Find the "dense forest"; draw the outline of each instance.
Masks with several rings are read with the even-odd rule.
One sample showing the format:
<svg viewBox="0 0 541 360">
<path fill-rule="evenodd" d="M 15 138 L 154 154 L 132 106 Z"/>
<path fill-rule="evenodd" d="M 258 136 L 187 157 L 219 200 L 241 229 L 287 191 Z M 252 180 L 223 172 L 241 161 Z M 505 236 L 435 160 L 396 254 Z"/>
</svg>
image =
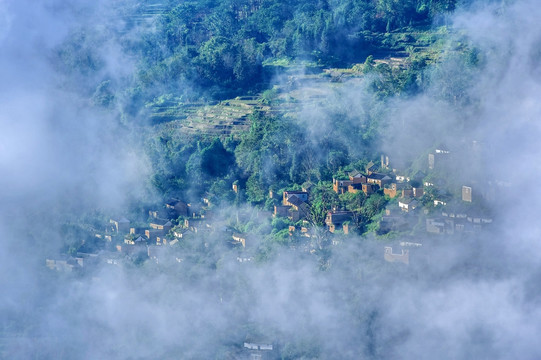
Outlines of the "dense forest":
<svg viewBox="0 0 541 360">
<path fill-rule="evenodd" d="M 307 141 L 305 129 L 290 113 L 261 111 L 250 115 L 250 130 L 237 136 L 215 138 L 203 132 L 187 138 L 166 130 L 146 141 L 155 171 L 152 184 L 164 195 L 179 196 L 194 184 L 201 184 L 197 192 L 214 187 L 216 193 L 224 180 L 231 182 L 238 179 L 247 184 L 248 200 L 255 203 L 263 201 L 262 194 L 272 185 L 281 189 L 287 183 L 301 184 L 306 181 L 331 180 L 338 169 L 351 163 L 374 160 L 379 156 L 378 139 L 386 125 L 383 120 L 387 99 L 395 96 L 406 97 L 421 93 L 437 80 L 446 82 L 439 96 L 448 99 L 462 99 L 467 84 L 456 79 L 442 78 L 449 75 L 425 71 L 428 65 L 439 61 L 449 33 L 444 25 L 455 7 L 455 1 L 380 1 L 196 1 L 160 3 L 121 3 L 109 26 L 76 30 L 66 42 L 57 48 L 53 60 L 60 72 L 69 75 L 68 84 L 88 94 L 95 106 L 118 112 L 120 120 L 129 126 L 148 123 L 154 105 L 170 102 L 177 104 L 171 111 L 179 113 L 186 104 L 196 106 L 241 95 L 255 95 L 264 104 L 280 110 L 288 102 L 274 86 L 299 71 L 321 75 L 324 68 L 343 68 L 368 79 L 370 98 L 358 99 L 365 104 L 362 114 L 349 112 L 347 108 L 327 106 L 325 115 L 338 125 L 316 142 Z M 113 36 L 134 63 L 133 72 L 122 76 L 112 73 L 106 65 L 107 57 L 96 45 Z M 466 72 L 478 63 L 476 52 L 458 41 L 455 50 L 446 55 Z M 393 57 L 402 58 L 404 65 L 399 67 L 373 61 Z"/>
<path fill-rule="evenodd" d="M 123 50 L 135 56 L 137 70 L 129 89 L 118 89 L 126 92 L 130 100 L 126 106 L 133 111 L 141 99 L 147 99 L 170 92 L 193 99 L 203 95 L 218 99 L 240 94 L 244 95 L 264 90 L 273 76 L 285 66 L 302 61 L 316 66 L 345 67 L 364 62 L 368 56 L 387 56 L 406 52 L 407 43 L 430 43 L 431 32 L 425 34 L 427 39 L 418 39 L 419 34 L 436 25 L 445 25 L 447 16 L 454 10 L 455 1 L 395 1 L 391 0 L 333 1 L 195 1 L 160 3 L 145 2 L 133 4 L 123 4 L 116 18 L 106 20 L 115 23 L 101 30 L 82 29 L 72 35 L 72 39 L 57 51 L 59 66 L 66 72 L 78 72 L 84 75 L 99 74 L 104 65 L 103 55 L 98 53 L 96 45 L 112 36 L 119 37 Z M 109 91 L 115 84 L 106 83 L 97 87 L 97 94 Z M 107 105 L 110 99 L 102 94 L 99 103 Z M 146 28 L 139 25 L 149 20 L 152 24 Z"/>
<path fill-rule="evenodd" d="M 136 47 L 143 58 L 143 69 L 139 75 L 140 85 L 143 90 L 158 84 L 192 83 L 205 88 L 216 89 L 216 96 L 231 93 L 246 93 L 254 89 L 260 89 L 266 78 L 264 64 L 282 59 L 289 61 L 301 59 L 328 66 L 363 62 L 367 56 L 382 50 L 383 45 L 377 35 L 409 26 L 430 26 L 434 18 L 442 17 L 454 8 L 454 1 L 293 1 L 285 3 L 278 1 L 209 1 L 205 2 L 188 2 L 175 6 L 164 14 L 157 25 L 157 30 Z"/>
</svg>

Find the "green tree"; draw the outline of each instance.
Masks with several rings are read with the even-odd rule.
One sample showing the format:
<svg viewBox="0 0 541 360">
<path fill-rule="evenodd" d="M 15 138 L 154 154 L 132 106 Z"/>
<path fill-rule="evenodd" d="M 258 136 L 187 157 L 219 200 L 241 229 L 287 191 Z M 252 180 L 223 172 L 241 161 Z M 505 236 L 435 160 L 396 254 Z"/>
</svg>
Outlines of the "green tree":
<svg viewBox="0 0 541 360">
<path fill-rule="evenodd" d="M 367 198 L 363 191 L 359 191 L 356 193 L 352 193 L 348 192 L 340 195 L 340 199 L 344 205 L 344 206 L 347 210 L 351 211 L 360 212 Z"/>
<path fill-rule="evenodd" d="M 324 183 L 320 182 L 314 188 L 311 194 L 311 210 L 309 218 L 310 222 L 315 226 L 324 226 L 327 212 L 338 206 L 340 202 L 337 194 L 332 190 L 332 184 L 328 183 Z"/>
<path fill-rule="evenodd" d="M 385 206 L 387 202 L 384 196 L 379 193 L 375 193 L 368 197 L 368 199 L 366 200 L 362 209 L 362 215 L 367 221 L 384 210 Z"/>
<path fill-rule="evenodd" d="M 226 150 L 219 138 L 215 138 L 212 143 L 201 152 L 201 170 L 212 177 L 216 177 L 223 176 L 229 172 L 230 172 L 235 163 L 234 155 Z"/>
<path fill-rule="evenodd" d="M 204 81 L 208 84 L 220 84 L 227 87 L 231 86 L 234 81 L 234 76 L 233 69 L 235 65 L 237 54 L 235 46 L 231 41 L 231 39 L 221 36 L 213 37 L 203 44 L 199 50 L 199 55 L 195 60 L 198 71 Z"/>
<path fill-rule="evenodd" d="M 259 203 L 263 201 L 265 197 L 265 186 L 262 181 L 259 173 L 253 173 L 248 179 L 246 183 L 246 190 L 247 200 L 253 203 Z"/>
</svg>

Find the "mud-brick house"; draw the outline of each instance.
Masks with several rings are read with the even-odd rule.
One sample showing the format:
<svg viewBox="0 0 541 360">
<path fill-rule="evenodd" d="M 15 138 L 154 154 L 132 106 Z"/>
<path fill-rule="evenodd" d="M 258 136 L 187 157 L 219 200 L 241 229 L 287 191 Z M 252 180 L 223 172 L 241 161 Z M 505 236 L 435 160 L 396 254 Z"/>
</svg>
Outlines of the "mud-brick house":
<svg viewBox="0 0 541 360">
<path fill-rule="evenodd" d="M 376 192 L 379 188 L 379 186 L 375 184 L 366 183 L 368 184 L 362 184 L 362 191 L 367 195 L 369 195 Z"/>
<path fill-rule="evenodd" d="M 144 227 L 130 227 L 129 234 L 132 235 L 143 234 L 146 228 Z"/>
<path fill-rule="evenodd" d="M 128 233 L 130 229 L 130 221 L 124 217 L 116 217 L 110 219 L 110 223 L 114 228 L 115 231 L 119 233 Z"/>
<path fill-rule="evenodd" d="M 409 250 L 405 250 L 403 249 L 402 248 L 401 253 L 394 254 L 393 251 L 392 247 L 388 246 L 387 245 L 384 249 L 384 260 L 388 262 L 399 262 L 403 263 L 407 265 L 409 264 Z"/>
<path fill-rule="evenodd" d="M 367 174 L 370 175 L 374 174 L 378 170 L 378 166 L 374 162 L 370 161 L 367 165 L 365 169 Z"/>
<path fill-rule="evenodd" d="M 147 246 L 147 242 L 146 239 L 142 238 L 141 239 L 137 238 L 133 243 L 128 243 L 127 244 L 126 239 L 124 243 L 117 244 L 115 247 L 118 252 L 126 255 L 135 256 L 146 253 Z"/>
<path fill-rule="evenodd" d="M 378 185 L 381 188 L 385 187 L 383 186 L 392 182 L 392 178 L 387 175 L 379 173 L 371 173 L 371 174 L 367 176 L 367 183 L 372 184 Z"/>
<path fill-rule="evenodd" d="M 366 175 L 363 174 L 358 171 L 354 171 L 350 173 L 349 174 L 349 180 L 352 181 L 353 184 L 365 183 L 367 182 L 367 178 Z"/>
<path fill-rule="evenodd" d="M 367 195 L 369 195 L 376 192 L 379 188 L 376 184 L 362 183 L 358 183 L 354 184 L 350 184 L 348 188 L 348 192 L 353 193 L 357 193 L 361 191 L 365 193 Z"/>
<path fill-rule="evenodd" d="M 178 199 L 172 199 L 168 200 L 165 205 L 168 210 L 176 217 L 181 216 L 188 216 L 189 214 L 189 207 L 187 203 Z"/>
<path fill-rule="evenodd" d="M 402 197 L 404 198 L 413 197 L 413 188 L 410 186 L 408 186 L 402 189 Z"/>
<path fill-rule="evenodd" d="M 288 198 L 288 203 L 292 206 L 289 210 L 289 216 L 291 220 L 295 222 L 306 218 L 310 213 L 310 208 L 308 204 L 296 195 L 293 195 Z"/>
<path fill-rule="evenodd" d="M 333 178 L 333 191 L 337 193 L 338 194 L 342 194 L 347 192 L 350 185 L 353 184 L 353 181 L 348 179 L 349 180 L 342 180 Z"/>
<path fill-rule="evenodd" d="M 389 197 L 393 198 L 399 195 L 400 191 L 404 189 L 404 184 L 402 183 L 396 183 L 395 182 L 388 184 L 384 185 L 384 194 L 389 196 Z"/>
<path fill-rule="evenodd" d="M 352 222 L 355 214 L 351 211 L 328 211 L 325 221 L 326 226 L 327 225 L 329 232 L 333 232 L 342 227 L 345 222 Z"/>
<path fill-rule="evenodd" d="M 273 216 L 286 217 L 289 215 L 289 211 L 291 207 L 292 206 L 285 206 L 275 205 L 274 208 Z"/>
<path fill-rule="evenodd" d="M 301 201 L 306 202 L 308 201 L 308 192 L 304 191 L 285 191 L 283 194 L 283 205 L 286 206 L 290 206 L 292 205 L 289 200 L 292 196 L 295 196 L 301 200 Z"/>
<path fill-rule="evenodd" d="M 152 219 L 150 223 L 150 229 L 146 229 L 144 232 L 146 237 L 149 239 L 151 243 L 155 242 L 157 237 L 163 236 L 167 234 L 172 228 L 172 224 L 169 220 L 165 219 Z"/>
<path fill-rule="evenodd" d="M 163 236 L 163 230 L 153 229 L 149 229 L 145 230 L 145 235 L 149 242 L 150 243 L 156 243 L 158 237 Z"/>
<path fill-rule="evenodd" d="M 364 184 L 360 183 L 353 183 L 348 186 L 348 192 L 351 193 L 355 194 L 359 192 L 363 191 L 362 186 Z"/>
<path fill-rule="evenodd" d="M 150 223 L 150 227 L 153 229 L 157 230 L 161 230 L 165 233 L 164 234 L 168 233 L 171 229 L 172 227 L 172 222 L 166 219 L 153 219 Z"/>
</svg>

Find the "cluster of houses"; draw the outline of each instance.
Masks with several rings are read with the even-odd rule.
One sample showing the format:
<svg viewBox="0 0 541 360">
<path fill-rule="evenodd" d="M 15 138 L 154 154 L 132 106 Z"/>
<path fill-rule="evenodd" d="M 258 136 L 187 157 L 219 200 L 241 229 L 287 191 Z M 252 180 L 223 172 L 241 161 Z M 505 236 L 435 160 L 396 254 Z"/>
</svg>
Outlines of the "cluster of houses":
<svg viewBox="0 0 541 360">
<path fill-rule="evenodd" d="M 477 211 L 469 211 L 459 206 L 449 206 L 441 209 L 441 212 L 435 216 L 427 217 L 426 220 L 426 231 L 435 234 L 442 234 L 469 233 L 477 232 L 493 223 L 492 217 L 481 212 Z"/>
<path fill-rule="evenodd" d="M 370 161 L 366 168 L 366 174 L 356 171 L 350 173 L 348 179 L 333 179 L 333 190 L 340 195 L 346 192 L 355 193 L 361 191 L 368 195 L 372 194 L 383 188 L 392 182 L 392 177 L 382 173 L 377 173 L 377 165 Z"/>
<path fill-rule="evenodd" d="M 300 230 L 301 235 L 307 237 L 312 237 L 310 217 L 311 219 L 311 213 L 309 199 L 310 194 L 309 189 L 305 187 L 302 191 L 284 191 L 283 195 L 282 204 L 274 206 L 274 212 L 273 216 L 278 217 L 286 217 L 292 221 L 297 222 L 303 220 L 302 225 L 299 230 L 294 226 L 289 227 L 290 235 L 293 235 L 296 231 Z M 356 214 L 351 211 L 346 211 L 333 209 L 327 212 L 325 219 L 326 230 L 333 234 L 337 230 L 342 230 L 347 235 L 350 230 L 350 225 L 353 221 Z"/>
<path fill-rule="evenodd" d="M 171 250 L 177 243 L 202 235 L 202 239 L 219 235 L 227 240 L 227 244 L 232 247 L 247 248 L 252 242 L 250 234 L 238 233 L 226 225 L 224 220 L 216 216 L 210 208 L 210 202 L 208 198 L 203 198 L 201 204 L 191 204 L 178 199 L 171 199 L 167 201 L 158 209 L 149 210 L 149 216 L 148 225 L 143 227 L 136 226 L 124 217 L 112 217 L 104 230 L 94 232 L 93 236 L 106 242 L 105 248 L 96 253 L 89 253 L 79 252 L 72 256 L 64 255 L 46 259 L 46 266 L 52 269 L 64 272 L 70 272 L 79 270 L 92 264 L 104 263 L 114 265 L 119 265 L 126 259 L 147 258 L 158 263 L 171 260 L 181 263 L 184 259 L 176 256 Z M 246 252 L 242 252 L 237 258 L 238 263 L 251 262 L 254 258 Z M 260 218 L 270 217 L 272 212 L 258 211 L 251 215 Z M 246 214 L 239 211 L 236 215 L 246 221 Z"/>
<path fill-rule="evenodd" d="M 148 226 L 142 227 L 135 226 L 126 218 L 122 216 L 111 218 L 103 231 L 95 231 L 93 237 L 104 240 L 107 246 L 96 253 L 78 252 L 72 256 L 64 255 L 46 259 L 46 266 L 52 269 L 64 272 L 80 271 L 84 268 L 88 268 L 98 263 L 114 265 L 119 265 L 127 258 L 134 259 L 138 257 L 147 257 L 157 262 L 166 255 L 165 247 L 175 245 L 186 233 L 191 231 L 196 232 L 210 223 L 209 221 L 203 222 L 204 218 L 208 221 L 212 213 L 200 206 L 195 206 L 177 199 L 170 199 L 159 210 L 150 210 Z M 185 227 L 174 227 L 173 223 L 174 219 L 178 219 L 180 216 L 185 217 Z M 175 258 L 176 261 L 181 262 L 181 258 Z"/>
<path fill-rule="evenodd" d="M 370 162 L 366 167 L 364 172 L 351 171 L 346 178 L 333 178 L 332 189 L 338 194 L 363 192 L 367 196 L 377 193 L 383 194 L 394 200 L 380 218 L 377 234 L 382 235 L 392 232 L 407 232 L 422 222 L 428 234 L 448 234 L 475 232 L 492 223 L 492 218 L 483 212 L 463 205 L 475 202 L 474 190 L 470 183 L 461 187 L 461 204 L 447 195 L 439 197 L 438 185 L 428 181 L 420 182 L 425 173 L 412 182 L 407 176 L 399 175 L 396 169 L 390 170 L 389 156 L 382 156 L 380 165 Z M 79 253 L 73 256 L 65 256 L 47 260 L 46 264 L 49 268 L 61 271 L 72 271 L 99 260 L 116 266 L 125 257 L 147 256 L 157 262 L 162 258 L 167 248 L 185 240 L 194 234 L 210 234 L 214 233 L 227 234 L 229 245 L 245 248 L 253 242 L 250 234 L 235 232 L 214 216 L 209 199 L 203 198 L 201 204 L 191 204 L 178 199 L 171 199 L 158 209 L 150 210 L 148 226 L 142 227 L 132 226 L 131 222 L 124 217 L 112 218 L 103 232 L 96 232 L 95 236 L 105 240 L 111 246 L 97 254 Z M 312 184 L 306 183 L 301 190 L 284 191 L 279 205 L 275 205 L 273 214 L 261 210 L 258 217 L 285 217 L 302 226 L 289 226 L 289 236 L 299 234 L 308 238 L 315 237 L 314 223 L 311 212 L 310 197 Z M 325 232 L 349 234 L 357 224 L 359 213 L 337 209 L 330 209 L 325 216 Z M 450 151 L 442 146 L 428 155 L 428 169 L 432 170 L 452 159 Z M 384 260 L 391 262 L 409 263 L 409 249 L 395 254 L 390 246 L 384 248 Z M 427 188 L 432 188 L 430 201 L 433 201 L 434 209 L 430 211 L 422 204 L 427 202 Z M 237 259 L 240 263 L 253 261 L 253 257 L 242 253 Z M 232 191 L 239 192 L 239 184 L 235 181 Z M 270 190 L 269 197 L 274 198 L 277 194 Z M 181 257 L 175 260 L 181 262 Z M 183 222 L 177 223 L 180 218 Z"/>
<path fill-rule="evenodd" d="M 46 266 L 53 270 L 57 270 L 63 272 L 73 272 L 74 270 L 82 268 L 86 259 L 81 255 L 74 257 L 66 255 L 61 255 L 53 259 L 46 259 Z"/>
<path fill-rule="evenodd" d="M 274 205 L 274 215 L 277 216 L 287 217 L 294 222 L 305 219 L 310 215 L 310 207 L 308 203 L 309 194 L 308 189 L 305 188 L 301 191 L 284 191 L 283 196 L 282 205 Z"/>
</svg>

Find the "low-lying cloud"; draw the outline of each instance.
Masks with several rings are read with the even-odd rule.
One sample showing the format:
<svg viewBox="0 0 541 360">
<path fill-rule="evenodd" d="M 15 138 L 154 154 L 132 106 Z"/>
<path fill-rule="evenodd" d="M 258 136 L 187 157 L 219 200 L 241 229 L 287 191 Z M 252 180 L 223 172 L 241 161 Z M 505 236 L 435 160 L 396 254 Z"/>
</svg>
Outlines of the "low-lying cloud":
<svg viewBox="0 0 541 360">
<path fill-rule="evenodd" d="M 0 271 L 5 274 L 0 281 L 0 357 L 13 358 L 145 359 L 150 358 L 243 358 L 243 341 L 271 342 L 290 358 L 445 359 L 478 359 L 537 358 L 541 355 L 537 341 L 541 323 L 538 282 L 541 267 L 536 207 L 541 195 L 534 182 L 540 172 L 538 162 L 541 109 L 536 98 L 540 82 L 537 61 L 540 10 L 534 1 L 519 1 L 500 7 L 486 5 L 455 15 L 454 25 L 478 51 L 482 64 L 471 71 L 475 82 L 464 91 L 471 101 L 457 103 L 441 96 L 442 79 L 434 74 L 432 88 L 416 98 L 394 100 L 388 140 L 382 147 L 390 152 L 400 151 L 409 160 L 439 141 L 456 147 L 466 140 L 478 140 L 486 149 L 482 167 L 491 180 L 509 182 L 493 201 L 494 223 L 492 230 L 466 237 L 414 239 L 424 244 L 407 266 L 383 262 L 383 243 L 375 239 L 352 237 L 333 250 L 329 270 L 322 272 L 316 257 L 301 251 L 275 250 L 271 261 L 260 263 L 239 263 L 219 239 L 200 237 L 201 247 L 208 255 L 208 264 L 186 259 L 161 267 L 148 260 L 143 266 L 102 264 L 90 277 L 62 279 L 45 271 L 44 256 L 63 244 L 54 217 L 83 208 L 122 208 L 128 197 L 144 193 L 150 166 L 116 115 L 93 108 L 88 99 L 61 88 L 47 55 L 70 30 L 58 20 L 56 10 L 63 2 L 40 2 L 34 6 L 0 0 L 0 45 L 4 50 L 0 55 L 0 119 L 1 229 Z M 333 98 L 345 112 L 369 109 L 358 101 L 371 98 L 360 85 L 358 98 L 353 93 Z M 453 61 L 439 64 L 446 71 L 461 71 Z M 111 74 L 117 67 L 117 56 L 111 56 Z M 461 165 L 470 167 L 470 159 L 464 158 Z"/>
</svg>

